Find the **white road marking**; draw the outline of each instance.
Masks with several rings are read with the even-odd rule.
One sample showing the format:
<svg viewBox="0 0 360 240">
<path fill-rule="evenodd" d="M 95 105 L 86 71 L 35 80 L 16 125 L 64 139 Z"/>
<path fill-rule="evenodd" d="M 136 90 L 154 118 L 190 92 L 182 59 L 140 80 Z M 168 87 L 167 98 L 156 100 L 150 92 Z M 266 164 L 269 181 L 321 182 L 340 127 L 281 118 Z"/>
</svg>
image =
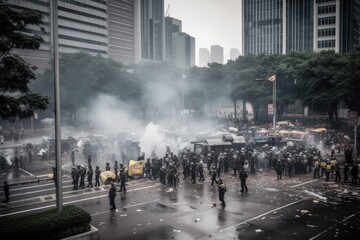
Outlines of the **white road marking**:
<svg viewBox="0 0 360 240">
<path fill-rule="evenodd" d="M 305 198 L 285 205 L 267 212 L 264 213 L 254 217 L 246 220 L 235 225 L 216 231 L 216 233 L 226 231 L 249 222 L 267 215 L 276 211 L 278 211 L 280 210 L 296 204 L 306 200 L 308 198 Z M 198 239 L 208 239 L 209 237 L 209 235 L 208 235 Z M 212 232 L 211 234 L 213 234 Z"/>
<path fill-rule="evenodd" d="M 51 205 L 40 207 L 29 209 L 24 210 L 16 212 L 9 213 L 0 215 L 0 218 L 3 217 L 20 214 L 44 209 L 51 208 L 56 206 L 57 205 L 53 204 Z M 104 194 L 104 195 L 95 196 L 93 197 L 76 200 L 65 202 L 64 205 L 76 203 L 86 201 L 92 200 L 105 197 L 108 197 L 108 194 Z M 151 188 L 157 186 L 161 184 L 157 184 L 157 185 L 140 188 L 128 190 L 127 192 L 131 192 L 141 190 Z M 77 196 L 69 196 L 68 198 L 72 197 L 76 197 L 80 195 L 75 195 Z"/>
<path fill-rule="evenodd" d="M 28 192 L 24 192 L 17 194 L 12 194 L 11 196 L 13 197 L 17 196 L 28 195 L 30 194 L 43 192 L 50 191 L 55 191 L 55 188 L 50 188 L 46 189 L 39 190 Z M 63 186 L 62 189 L 68 188 L 72 188 L 73 186 L 71 185 L 67 185 L 69 186 Z M 50 184 L 53 185 L 55 184 Z"/>
<path fill-rule="evenodd" d="M 51 185 L 55 186 L 55 184 L 53 183 L 48 183 L 46 184 L 40 184 L 26 187 L 18 188 L 11 188 L 11 192 L 25 190 L 25 189 L 38 188 L 45 186 L 49 186 Z M 63 181 L 63 183 L 72 182 L 72 180 L 65 180 L 67 181 Z"/>
<path fill-rule="evenodd" d="M 27 174 L 31 176 L 35 176 L 35 175 L 21 168 L 20 169 L 20 170 Z"/>
<path fill-rule="evenodd" d="M 319 180 L 320 179 L 317 179 L 313 180 L 302 183 L 292 186 L 289 188 L 294 188 L 304 185 L 314 182 Z"/>
<path fill-rule="evenodd" d="M 327 201 L 327 198 L 316 193 L 306 190 L 304 192 L 309 195 L 312 196 L 313 196 L 324 201 Z"/>
<path fill-rule="evenodd" d="M 328 231 L 335 227 L 336 226 L 332 226 L 328 228 L 322 232 L 315 236 L 309 239 L 309 240 L 313 240 L 319 237 Z M 351 215 L 347 217 L 338 223 L 342 223 L 346 221 L 356 215 L 356 214 L 360 213 L 360 212 L 358 212 L 356 213 Z"/>
<path fill-rule="evenodd" d="M 124 207 L 129 208 L 130 208 L 142 205 L 147 204 L 154 202 L 160 201 L 160 199 L 156 199 L 151 201 L 145 202 L 144 202 L 136 204 L 124 206 Z M 110 212 L 111 212 L 111 210 L 107 210 L 107 211 L 97 213 L 91 214 L 91 216 L 95 216 Z"/>
</svg>

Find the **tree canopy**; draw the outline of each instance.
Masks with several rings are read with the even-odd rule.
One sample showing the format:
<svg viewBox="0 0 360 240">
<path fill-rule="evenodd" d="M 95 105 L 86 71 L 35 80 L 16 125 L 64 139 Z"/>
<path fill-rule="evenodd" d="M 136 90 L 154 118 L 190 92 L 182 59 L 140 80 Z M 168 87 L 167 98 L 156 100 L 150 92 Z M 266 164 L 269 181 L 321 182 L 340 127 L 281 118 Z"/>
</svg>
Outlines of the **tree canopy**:
<svg viewBox="0 0 360 240">
<path fill-rule="evenodd" d="M 30 91 L 28 84 L 37 78 L 33 72 L 36 68 L 31 66 L 18 56 L 11 51 L 15 48 L 24 49 L 38 49 L 43 41 L 41 37 L 35 34 L 29 34 L 25 33 L 28 25 L 32 25 L 39 26 L 42 22 L 42 15 L 35 11 L 27 10 L 20 11 L 9 8 L 3 1 L 0 1 L 0 52 L 0 115 L 2 119 L 13 121 L 17 118 L 23 119 L 33 116 L 34 111 L 47 109 L 48 102 L 48 98 L 36 93 Z"/>
</svg>

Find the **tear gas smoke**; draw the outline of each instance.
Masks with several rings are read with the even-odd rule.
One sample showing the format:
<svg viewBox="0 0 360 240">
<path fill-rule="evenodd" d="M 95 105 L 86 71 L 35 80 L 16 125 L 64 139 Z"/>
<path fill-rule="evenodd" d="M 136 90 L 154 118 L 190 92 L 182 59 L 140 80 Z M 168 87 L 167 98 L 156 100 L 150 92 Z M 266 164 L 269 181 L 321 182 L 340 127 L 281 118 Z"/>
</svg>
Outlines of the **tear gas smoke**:
<svg viewBox="0 0 360 240">
<path fill-rule="evenodd" d="M 126 132 L 126 140 L 140 141 L 139 145 L 141 149 L 141 152 L 145 152 L 145 156 L 150 156 L 150 155 L 154 149 L 157 155 L 162 157 L 166 150 L 166 146 L 169 146 L 172 151 L 177 154 L 178 150 L 182 149 L 188 145 L 187 143 L 183 141 L 181 137 L 176 136 L 173 131 L 168 130 L 163 126 L 152 122 L 146 123 L 137 119 L 140 117 L 134 113 L 132 107 L 111 96 L 105 95 L 99 95 L 92 103 L 88 113 L 88 117 L 94 124 L 98 128 L 106 134 L 113 136 L 121 132 Z M 119 154 L 119 150 L 115 144 L 113 149 L 108 149 L 106 150 L 117 154 Z M 166 122 L 165 117 L 161 122 Z"/>
</svg>

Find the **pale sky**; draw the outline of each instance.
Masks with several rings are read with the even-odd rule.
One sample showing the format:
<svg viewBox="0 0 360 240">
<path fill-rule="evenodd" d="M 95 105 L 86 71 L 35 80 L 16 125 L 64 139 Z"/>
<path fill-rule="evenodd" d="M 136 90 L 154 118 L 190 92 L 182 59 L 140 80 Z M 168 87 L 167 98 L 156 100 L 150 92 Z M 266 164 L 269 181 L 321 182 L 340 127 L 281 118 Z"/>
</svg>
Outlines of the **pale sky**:
<svg viewBox="0 0 360 240">
<path fill-rule="evenodd" d="M 221 45 L 224 49 L 224 64 L 229 58 L 231 48 L 238 48 L 241 53 L 241 49 L 240 8 L 241 0 L 165 0 L 165 14 L 169 4 L 170 4 L 169 15 L 182 21 L 182 31 L 187 33 L 194 37 L 195 37 L 196 51 L 196 65 L 198 65 L 198 58 L 199 48 L 207 48 L 210 52 L 210 45 Z"/>
</svg>

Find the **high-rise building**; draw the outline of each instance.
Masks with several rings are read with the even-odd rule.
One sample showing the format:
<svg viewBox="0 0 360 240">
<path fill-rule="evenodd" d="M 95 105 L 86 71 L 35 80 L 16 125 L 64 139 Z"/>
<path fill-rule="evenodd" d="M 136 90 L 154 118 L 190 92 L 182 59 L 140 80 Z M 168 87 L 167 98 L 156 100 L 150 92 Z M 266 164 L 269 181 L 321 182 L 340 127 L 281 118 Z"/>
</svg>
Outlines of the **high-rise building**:
<svg viewBox="0 0 360 240">
<path fill-rule="evenodd" d="M 242 5 L 242 14 L 243 18 L 242 22 L 243 32 L 243 54 L 259 54 L 263 53 L 272 54 L 285 53 L 291 51 L 313 51 L 313 0 L 269 0 L 265 1 L 257 0 L 243 0 Z"/>
<path fill-rule="evenodd" d="M 208 49 L 206 48 L 200 48 L 199 51 L 199 67 L 207 67 L 210 62 L 210 53 Z"/>
<path fill-rule="evenodd" d="M 85 51 L 91 54 L 100 54 L 104 57 L 108 57 L 123 63 L 134 63 L 144 60 L 164 60 L 165 56 L 164 45 L 165 47 L 164 26 L 164 0 L 93 0 L 89 1 L 79 0 L 59 0 L 58 5 L 59 53 L 71 53 L 79 51 Z M 15 9 L 31 9 L 40 11 L 44 16 L 44 24 L 40 27 L 31 26 L 29 31 L 35 31 L 44 38 L 45 42 L 39 49 L 35 51 L 16 49 L 15 52 L 32 64 L 39 67 L 40 71 L 48 67 L 51 56 L 51 45 L 52 41 L 51 32 L 51 5 L 53 1 L 49 0 L 34 1 L 26 0 L 7 0 L 6 2 Z"/>
<path fill-rule="evenodd" d="M 195 38 L 186 33 L 182 32 L 182 24 L 181 20 L 170 17 L 165 17 L 165 60 L 171 63 L 180 68 L 186 68 L 191 67 L 195 65 Z"/>
<path fill-rule="evenodd" d="M 172 36 L 173 50 L 172 63 L 176 66 L 180 68 L 187 68 L 191 67 L 195 65 L 195 38 L 185 33 L 181 32 L 179 33 L 174 33 Z"/>
<path fill-rule="evenodd" d="M 315 18 L 314 25 L 314 50 L 320 51 L 321 50 L 334 50 L 338 52 L 344 53 L 360 46 L 359 38 L 360 24 L 360 0 L 316 0 L 314 3 L 314 14 Z"/>
<path fill-rule="evenodd" d="M 340 7 L 342 10 L 340 14 L 341 23 L 340 27 L 341 31 L 340 38 L 340 52 L 346 53 L 355 48 L 360 48 L 360 0 L 341 0 L 340 3 Z"/>
<path fill-rule="evenodd" d="M 135 0 L 107 0 L 108 8 L 107 16 L 108 26 L 108 53 L 109 57 L 120 62 L 125 63 L 132 63 L 140 61 L 140 47 L 138 43 L 140 39 L 137 39 L 136 33 L 140 32 L 139 27 L 136 23 L 135 19 L 141 18 L 138 9 L 140 2 Z"/>
<path fill-rule="evenodd" d="M 223 64 L 224 60 L 224 56 L 223 49 L 221 46 L 217 45 L 212 45 L 211 48 L 211 63 L 215 62 L 216 63 Z"/>
<path fill-rule="evenodd" d="M 58 27 L 59 49 L 59 53 L 73 53 L 79 51 L 85 51 L 94 54 L 100 54 L 105 57 L 108 57 L 107 1 L 85 1 L 75 0 L 73 1 L 59 0 L 58 5 Z M 16 0 L 7 0 L 8 5 L 14 9 L 23 10 L 30 9 L 39 11 L 44 17 L 44 23 L 41 27 L 29 26 L 29 31 L 34 31 L 44 39 L 44 44 L 41 45 L 39 49 L 35 51 L 18 49 L 14 50 L 17 54 L 25 60 L 38 67 L 40 71 L 48 67 L 51 56 L 52 35 L 51 30 L 52 19 L 51 14 L 51 6 L 53 1 L 49 0 L 36 1 Z"/>
<path fill-rule="evenodd" d="M 269 0 L 265 1 L 257 0 L 242 0 L 241 10 L 243 18 L 242 23 L 243 32 L 242 49 L 244 54 L 259 54 L 263 53 L 270 54 L 286 53 L 292 51 L 297 51 L 301 52 L 310 51 L 333 50 L 337 52 L 347 52 L 359 46 L 360 16 L 360 0 Z"/>
<path fill-rule="evenodd" d="M 165 59 L 165 45 L 164 22 L 164 0 L 141 0 L 141 56 L 142 60 L 154 60 L 161 61 Z"/>
<path fill-rule="evenodd" d="M 230 51 L 230 59 L 233 60 L 237 59 L 240 55 L 240 53 L 238 49 L 236 48 L 231 48 Z"/>
<path fill-rule="evenodd" d="M 176 33 L 182 32 L 182 24 L 181 20 L 175 18 L 169 17 L 165 17 L 165 60 L 169 62 L 172 62 L 173 60 L 173 34 Z"/>
</svg>

